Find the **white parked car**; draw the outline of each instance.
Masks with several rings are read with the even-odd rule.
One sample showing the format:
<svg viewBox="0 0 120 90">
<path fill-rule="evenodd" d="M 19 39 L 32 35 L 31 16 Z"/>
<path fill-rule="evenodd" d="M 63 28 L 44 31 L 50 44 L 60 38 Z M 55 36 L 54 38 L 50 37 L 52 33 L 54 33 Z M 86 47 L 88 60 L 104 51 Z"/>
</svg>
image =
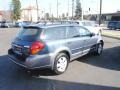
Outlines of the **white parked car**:
<svg viewBox="0 0 120 90">
<path fill-rule="evenodd" d="M 99 27 L 98 23 L 97 25 L 95 21 L 85 21 L 87 20 L 84 21 L 76 20 L 71 22 L 81 25 L 79 26 L 83 26 L 90 30 L 92 30 L 90 31 L 96 34 L 100 34 L 101 36 L 101 29 L 102 31 L 101 27 Z"/>
</svg>

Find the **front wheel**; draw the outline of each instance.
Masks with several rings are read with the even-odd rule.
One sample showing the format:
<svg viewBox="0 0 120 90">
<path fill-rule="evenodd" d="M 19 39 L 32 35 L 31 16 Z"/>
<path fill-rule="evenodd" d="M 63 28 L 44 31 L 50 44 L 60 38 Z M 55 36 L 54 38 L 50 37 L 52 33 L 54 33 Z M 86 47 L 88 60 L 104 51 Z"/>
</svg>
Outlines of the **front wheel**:
<svg viewBox="0 0 120 90">
<path fill-rule="evenodd" d="M 96 45 L 96 49 L 95 52 L 98 56 L 99 55 L 101 54 L 103 50 L 103 46 L 102 43 L 100 43 Z"/>
<path fill-rule="evenodd" d="M 61 54 L 58 54 L 55 60 L 54 67 L 54 72 L 57 74 L 61 74 L 65 72 L 68 66 L 69 61 L 69 57 L 65 54 L 63 53 L 59 53 Z"/>
</svg>

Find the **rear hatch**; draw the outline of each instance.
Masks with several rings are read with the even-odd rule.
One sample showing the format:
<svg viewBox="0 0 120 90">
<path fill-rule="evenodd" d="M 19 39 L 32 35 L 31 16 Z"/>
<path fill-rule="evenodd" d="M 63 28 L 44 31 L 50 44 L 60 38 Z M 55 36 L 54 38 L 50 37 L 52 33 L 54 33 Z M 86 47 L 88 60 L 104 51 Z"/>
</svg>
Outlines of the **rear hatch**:
<svg viewBox="0 0 120 90">
<path fill-rule="evenodd" d="M 20 56 L 24 56 L 27 57 L 30 53 L 30 47 L 33 42 L 38 41 L 39 41 L 40 36 L 41 32 L 41 29 L 37 27 L 32 27 L 28 26 L 30 27 L 23 27 L 15 39 L 12 43 L 12 49 L 14 53 Z"/>
</svg>

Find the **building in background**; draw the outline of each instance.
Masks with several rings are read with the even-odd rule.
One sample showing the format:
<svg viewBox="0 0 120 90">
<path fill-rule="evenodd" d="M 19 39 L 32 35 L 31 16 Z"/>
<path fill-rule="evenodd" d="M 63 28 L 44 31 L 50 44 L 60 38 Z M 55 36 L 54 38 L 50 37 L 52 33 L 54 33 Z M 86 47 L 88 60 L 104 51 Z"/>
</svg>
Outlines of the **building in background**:
<svg viewBox="0 0 120 90">
<path fill-rule="evenodd" d="M 42 9 L 36 9 L 38 8 L 35 6 L 29 6 L 27 7 L 22 9 L 21 16 L 20 22 L 21 21 L 29 21 L 36 22 L 38 19 L 39 17 L 39 21 L 41 17 L 42 19 L 43 15 L 43 10 Z M 37 14 L 37 10 L 38 10 L 38 16 Z"/>
<path fill-rule="evenodd" d="M 4 21 L 2 20 L 8 21 L 12 21 L 11 18 L 10 14 L 11 16 L 11 12 L 9 10 L 3 11 L 2 9 L 0 12 L 0 21 Z"/>
<path fill-rule="evenodd" d="M 102 23 L 106 23 L 110 21 L 120 21 L 120 12 L 118 11 L 119 12 L 109 13 L 102 13 L 101 19 Z M 95 21 L 99 22 L 99 14 L 87 14 L 89 15 L 84 15 L 84 19 L 89 20 Z"/>
<path fill-rule="evenodd" d="M 0 21 L 2 21 L 3 15 L 1 11 L 0 12 Z"/>
<path fill-rule="evenodd" d="M 21 16 L 20 20 L 17 21 L 29 21 L 36 22 L 38 19 L 39 16 L 39 20 L 40 19 L 44 17 L 44 13 L 42 9 L 37 9 L 38 8 L 35 6 L 29 6 L 27 7 L 22 9 L 21 12 Z M 0 21 L 4 21 L 2 20 L 8 21 L 12 21 L 11 16 L 11 11 L 7 10 L 0 10 Z M 37 15 L 37 10 L 38 10 L 39 15 Z"/>
</svg>

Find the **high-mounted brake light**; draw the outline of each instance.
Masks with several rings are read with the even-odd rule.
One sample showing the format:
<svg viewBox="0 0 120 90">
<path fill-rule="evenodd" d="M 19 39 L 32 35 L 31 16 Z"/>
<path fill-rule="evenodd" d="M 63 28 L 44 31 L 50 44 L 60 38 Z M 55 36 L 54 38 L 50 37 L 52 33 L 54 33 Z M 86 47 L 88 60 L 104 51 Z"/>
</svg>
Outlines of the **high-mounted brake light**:
<svg viewBox="0 0 120 90">
<path fill-rule="evenodd" d="M 32 44 L 30 48 L 30 52 L 32 55 L 36 54 L 44 48 L 44 44 L 41 42 L 37 41 L 33 43 Z"/>
</svg>

